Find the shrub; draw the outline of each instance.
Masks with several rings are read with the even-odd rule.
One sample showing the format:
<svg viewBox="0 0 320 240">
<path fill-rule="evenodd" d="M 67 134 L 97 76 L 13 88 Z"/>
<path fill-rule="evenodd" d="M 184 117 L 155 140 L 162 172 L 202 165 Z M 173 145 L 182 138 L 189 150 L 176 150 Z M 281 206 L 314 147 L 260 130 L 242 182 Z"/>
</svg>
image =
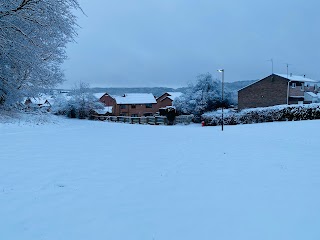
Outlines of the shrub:
<svg viewBox="0 0 320 240">
<path fill-rule="evenodd" d="M 305 120 L 320 119 L 320 104 L 309 104 L 305 105 L 282 105 L 271 107 L 246 109 L 239 112 L 233 112 L 229 111 L 224 114 L 224 124 L 227 125 L 248 124 L 279 121 L 296 121 Z M 222 121 L 221 117 L 221 113 L 215 112 L 209 112 L 202 115 L 202 119 L 207 126 L 214 126 L 221 125 Z"/>
</svg>

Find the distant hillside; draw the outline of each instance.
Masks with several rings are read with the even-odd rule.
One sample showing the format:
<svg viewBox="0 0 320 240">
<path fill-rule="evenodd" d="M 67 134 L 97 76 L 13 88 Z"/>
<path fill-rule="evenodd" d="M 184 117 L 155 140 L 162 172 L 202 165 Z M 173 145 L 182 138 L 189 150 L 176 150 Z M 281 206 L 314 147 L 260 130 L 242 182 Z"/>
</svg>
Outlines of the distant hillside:
<svg viewBox="0 0 320 240">
<path fill-rule="evenodd" d="M 126 93 L 151 93 L 155 96 L 157 97 L 162 95 L 163 93 L 168 92 L 180 92 L 185 93 L 187 88 L 181 88 L 173 89 L 175 88 L 157 87 L 148 88 L 144 87 L 140 87 L 142 88 L 92 88 L 92 90 L 94 93 L 98 93 L 105 92 L 111 95 L 122 95 Z"/>
<path fill-rule="evenodd" d="M 163 93 L 168 92 L 179 92 L 186 93 L 188 87 L 177 88 L 157 87 L 143 87 L 139 88 L 135 87 L 136 88 L 91 88 L 92 92 L 95 93 L 107 93 L 111 95 L 122 95 L 126 93 L 151 93 L 155 96 L 157 97 L 162 95 Z M 224 83 L 227 90 L 228 89 L 233 92 L 237 92 L 240 89 L 254 82 L 256 80 L 250 80 L 246 81 L 228 82 Z M 61 91 L 65 91 L 62 89 L 57 89 L 57 90 Z"/>
<path fill-rule="evenodd" d="M 226 82 L 225 84 L 226 88 L 227 88 L 231 91 L 238 91 L 238 90 L 251 84 L 257 80 L 245 80 L 247 81 L 242 81 L 230 82 Z"/>
</svg>

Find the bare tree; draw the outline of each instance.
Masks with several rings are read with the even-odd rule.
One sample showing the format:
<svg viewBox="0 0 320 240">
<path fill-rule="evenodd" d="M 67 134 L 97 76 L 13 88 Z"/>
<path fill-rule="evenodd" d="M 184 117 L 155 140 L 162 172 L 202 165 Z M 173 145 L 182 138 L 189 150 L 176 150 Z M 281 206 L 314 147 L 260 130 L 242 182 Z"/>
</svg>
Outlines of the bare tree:
<svg viewBox="0 0 320 240">
<path fill-rule="evenodd" d="M 63 81 L 63 73 L 60 68 L 61 63 L 66 59 L 66 44 L 74 40 L 77 34 L 76 31 L 77 25 L 74 10 L 80 9 L 81 10 L 77 0 L 0 0 L 0 106 L 10 106 L 19 101 L 25 96 L 33 96 L 37 94 L 40 89 L 52 87 Z"/>
</svg>

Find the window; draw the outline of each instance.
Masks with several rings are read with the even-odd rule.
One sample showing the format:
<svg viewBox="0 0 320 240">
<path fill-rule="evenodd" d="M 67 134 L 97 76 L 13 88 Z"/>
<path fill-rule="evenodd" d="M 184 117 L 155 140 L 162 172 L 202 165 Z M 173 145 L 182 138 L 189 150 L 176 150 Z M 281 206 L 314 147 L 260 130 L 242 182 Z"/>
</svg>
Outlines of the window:
<svg viewBox="0 0 320 240">
<path fill-rule="evenodd" d="M 121 110 L 122 109 L 126 109 L 126 105 L 120 105 Z"/>
<path fill-rule="evenodd" d="M 147 117 L 148 116 L 152 116 L 154 114 L 150 113 L 146 113 L 143 115 Z"/>
<path fill-rule="evenodd" d="M 291 87 L 294 88 L 296 88 L 296 83 L 292 83 Z"/>
<path fill-rule="evenodd" d="M 302 83 L 301 87 L 301 91 L 304 91 L 304 84 Z"/>
<path fill-rule="evenodd" d="M 138 114 L 131 114 L 131 117 L 138 117 Z"/>
<path fill-rule="evenodd" d="M 146 108 L 152 108 L 152 104 L 146 104 L 146 106 L 145 104 Z"/>
<path fill-rule="evenodd" d="M 134 105 L 133 103 L 131 106 L 132 109 L 135 109 L 136 107 L 135 103 Z"/>
</svg>

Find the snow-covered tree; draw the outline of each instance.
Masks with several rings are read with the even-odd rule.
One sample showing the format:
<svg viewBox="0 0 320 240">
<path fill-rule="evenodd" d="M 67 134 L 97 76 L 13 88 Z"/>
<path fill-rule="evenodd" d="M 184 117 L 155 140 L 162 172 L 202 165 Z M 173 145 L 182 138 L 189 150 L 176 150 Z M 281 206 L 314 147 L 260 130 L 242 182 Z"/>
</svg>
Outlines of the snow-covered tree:
<svg viewBox="0 0 320 240">
<path fill-rule="evenodd" d="M 202 74 L 197 77 L 197 81 L 195 85 L 190 84 L 186 93 L 179 98 L 174 101 L 174 105 L 179 113 L 186 114 L 193 114 L 196 116 L 201 116 L 205 112 L 211 111 L 216 109 L 222 106 L 222 104 L 226 107 L 229 105 L 230 94 L 226 89 L 224 92 L 224 102 L 222 103 L 221 92 L 222 94 L 221 82 L 213 79 L 211 73 L 205 73 L 207 74 Z"/>
<path fill-rule="evenodd" d="M 65 97 L 61 96 L 57 97 L 53 107 L 53 113 L 61 115 L 65 115 L 72 118 L 78 118 L 83 119 L 89 117 L 93 110 L 103 109 L 104 105 L 94 96 L 87 83 L 80 82 L 69 94 L 69 96 Z"/>
<path fill-rule="evenodd" d="M 41 89 L 52 87 L 63 81 L 63 73 L 60 68 L 61 63 L 66 59 L 66 53 L 65 49 L 68 42 L 73 41 L 76 35 L 76 18 L 74 14 L 74 9 L 81 9 L 77 0 L 0 0 L 0 103 L 0 107 L 9 106 L 19 101 L 25 96 L 30 97 L 36 96 Z"/>
</svg>

